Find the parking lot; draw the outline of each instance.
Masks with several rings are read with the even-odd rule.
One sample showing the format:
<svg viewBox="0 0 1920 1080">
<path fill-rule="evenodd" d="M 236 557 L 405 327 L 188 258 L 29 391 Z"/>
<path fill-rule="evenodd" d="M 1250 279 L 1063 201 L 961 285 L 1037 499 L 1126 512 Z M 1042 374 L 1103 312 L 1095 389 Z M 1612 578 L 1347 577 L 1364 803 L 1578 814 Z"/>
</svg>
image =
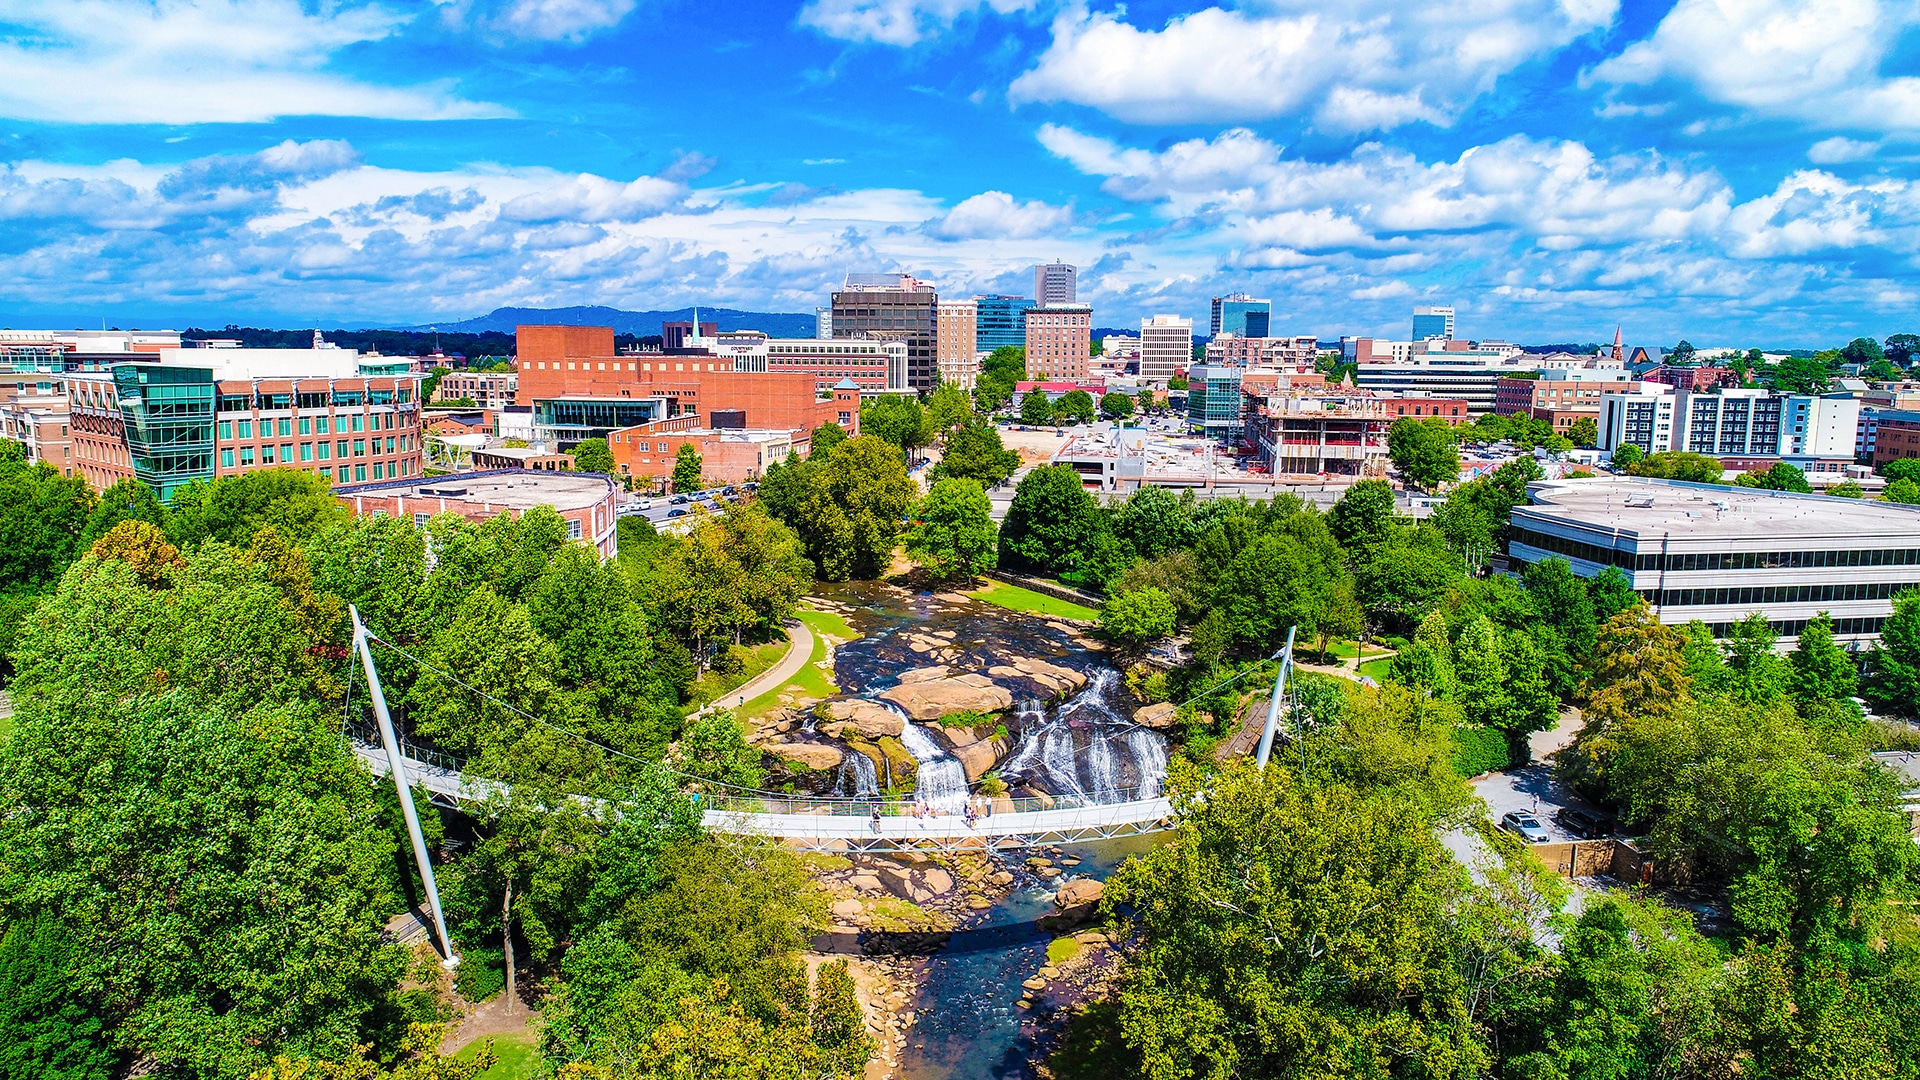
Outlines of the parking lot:
<svg viewBox="0 0 1920 1080">
<path fill-rule="evenodd" d="M 1542 764 L 1510 772 L 1488 774 L 1473 782 L 1476 793 L 1487 803 L 1491 817 L 1497 824 L 1506 813 L 1517 810 L 1532 812 L 1549 833 L 1553 841 L 1573 841 L 1579 839 L 1554 820 L 1555 812 L 1563 807 L 1577 807 L 1597 812 L 1592 806 L 1566 790 L 1554 779 L 1552 766 Z"/>
</svg>

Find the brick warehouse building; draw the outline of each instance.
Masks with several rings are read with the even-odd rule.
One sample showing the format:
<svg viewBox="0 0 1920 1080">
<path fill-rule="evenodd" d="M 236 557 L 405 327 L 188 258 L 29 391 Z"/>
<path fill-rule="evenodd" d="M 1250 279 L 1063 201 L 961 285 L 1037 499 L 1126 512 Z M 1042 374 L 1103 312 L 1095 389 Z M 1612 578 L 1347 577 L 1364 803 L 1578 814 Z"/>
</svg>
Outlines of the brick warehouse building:
<svg viewBox="0 0 1920 1080">
<path fill-rule="evenodd" d="M 823 423 L 838 423 L 857 434 L 859 391 L 834 391 L 832 398 L 820 398 L 812 371 L 736 370 L 734 360 L 703 349 L 656 353 L 616 353 L 611 327 L 517 326 L 519 380 L 515 404 L 531 408 L 534 434 L 568 448 L 587 438 L 611 436 L 614 432 L 688 415 L 706 418 L 725 413 L 733 427 L 808 432 Z"/>
</svg>

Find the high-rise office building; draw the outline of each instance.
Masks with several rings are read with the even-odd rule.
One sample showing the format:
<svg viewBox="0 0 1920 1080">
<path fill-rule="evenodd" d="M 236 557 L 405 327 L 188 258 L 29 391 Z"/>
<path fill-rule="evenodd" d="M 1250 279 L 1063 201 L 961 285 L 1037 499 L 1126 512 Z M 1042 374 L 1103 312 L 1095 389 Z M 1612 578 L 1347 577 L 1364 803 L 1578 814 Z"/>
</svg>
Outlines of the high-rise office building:
<svg viewBox="0 0 1920 1080">
<path fill-rule="evenodd" d="M 823 340 L 829 340 L 833 337 L 832 326 L 832 307 L 816 307 L 816 339 Z"/>
<path fill-rule="evenodd" d="M 937 295 L 932 285 L 907 274 L 847 274 L 843 290 L 832 294 L 831 324 L 834 337 L 902 341 L 908 345 L 908 385 L 917 392 L 931 389 L 938 381 L 935 340 Z"/>
<path fill-rule="evenodd" d="M 1173 315 L 1157 315 L 1141 320 L 1139 376 L 1161 383 L 1172 377 L 1176 370 L 1190 364 L 1192 356 L 1192 319 Z"/>
<path fill-rule="evenodd" d="M 1035 303 L 1039 306 L 1071 304 L 1077 303 L 1076 269 L 1072 264 L 1057 263 L 1037 265 L 1034 270 L 1035 287 L 1034 292 Z"/>
<path fill-rule="evenodd" d="M 1027 310 L 1035 305 L 1033 299 L 1021 296 L 996 295 L 992 296 L 975 296 L 977 326 L 976 347 L 978 351 L 989 353 L 998 348 L 1006 346 L 1024 347 L 1026 343 L 1025 319 Z"/>
<path fill-rule="evenodd" d="M 1082 380 L 1087 377 L 1089 368 L 1091 307 L 1079 304 L 1035 306 L 1026 312 L 1026 371 L 1029 379 L 1040 381 Z"/>
<path fill-rule="evenodd" d="M 1224 333 L 1243 338 L 1264 338 L 1270 335 L 1271 300 L 1254 298 L 1242 292 L 1212 299 L 1210 332 L 1214 337 Z"/>
<path fill-rule="evenodd" d="M 979 372 L 979 355 L 977 339 L 977 303 L 971 299 L 938 301 L 936 312 L 936 367 L 941 381 L 954 383 L 970 391 L 974 386 Z"/>
<path fill-rule="evenodd" d="M 1437 338 L 1453 341 L 1455 332 L 1455 309 L 1450 306 L 1416 306 L 1413 311 L 1411 340 L 1420 341 Z"/>
</svg>

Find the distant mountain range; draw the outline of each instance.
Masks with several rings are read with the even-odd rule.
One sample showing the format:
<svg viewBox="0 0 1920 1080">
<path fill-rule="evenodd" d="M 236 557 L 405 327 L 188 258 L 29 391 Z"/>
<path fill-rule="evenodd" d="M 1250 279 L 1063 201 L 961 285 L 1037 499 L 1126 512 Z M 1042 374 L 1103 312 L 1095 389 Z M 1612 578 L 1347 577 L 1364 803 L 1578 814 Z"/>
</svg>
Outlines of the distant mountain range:
<svg viewBox="0 0 1920 1080">
<path fill-rule="evenodd" d="M 417 331 L 433 330 L 472 333 L 494 331 L 512 334 L 520 324 L 611 326 L 618 335 L 661 336 L 665 321 L 689 321 L 694 308 L 659 311 L 630 311 L 602 306 L 578 306 L 548 309 L 502 307 L 477 318 L 396 328 Z M 814 337 L 816 322 L 814 314 L 754 312 L 723 308 L 700 307 L 700 321 L 717 323 L 719 331 L 747 329 L 763 331 L 774 337 Z"/>
</svg>

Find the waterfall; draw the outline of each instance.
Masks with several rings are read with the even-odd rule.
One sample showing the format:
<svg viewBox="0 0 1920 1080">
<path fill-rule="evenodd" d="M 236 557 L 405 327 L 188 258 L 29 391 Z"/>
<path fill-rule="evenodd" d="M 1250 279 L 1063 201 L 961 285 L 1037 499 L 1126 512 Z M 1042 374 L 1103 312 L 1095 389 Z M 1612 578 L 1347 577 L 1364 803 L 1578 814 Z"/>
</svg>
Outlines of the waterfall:
<svg viewBox="0 0 1920 1080">
<path fill-rule="evenodd" d="M 918 762 L 915 798 L 933 809 L 956 814 L 964 811 L 969 789 L 965 769 L 959 761 L 946 752 L 926 729 L 909 721 L 901 736 L 901 743 Z"/>
<path fill-rule="evenodd" d="M 1070 727 L 1057 719 L 1047 726 L 1041 736 L 1040 754 L 1042 767 L 1056 795 L 1069 796 L 1085 795 L 1085 790 L 1079 780 L 1073 733 Z"/>
<path fill-rule="evenodd" d="M 873 760 L 856 750 L 849 750 L 842 768 L 842 775 L 836 786 L 851 786 L 850 795 L 855 798 L 880 794 L 880 790 L 877 772 Z"/>
<path fill-rule="evenodd" d="M 1118 790 L 1118 763 L 1113 741 L 1104 731 L 1096 730 L 1091 733 L 1087 753 L 1087 762 L 1092 801 L 1107 802 L 1120 801 Z"/>
<path fill-rule="evenodd" d="M 1162 791 L 1167 770 L 1167 757 L 1164 737 L 1144 727 L 1134 726 L 1126 734 L 1126 744 L 1135 762 L 1138 788 L 1135 798 L 1145 799 L 1158 796 Z"/>
</svg>

